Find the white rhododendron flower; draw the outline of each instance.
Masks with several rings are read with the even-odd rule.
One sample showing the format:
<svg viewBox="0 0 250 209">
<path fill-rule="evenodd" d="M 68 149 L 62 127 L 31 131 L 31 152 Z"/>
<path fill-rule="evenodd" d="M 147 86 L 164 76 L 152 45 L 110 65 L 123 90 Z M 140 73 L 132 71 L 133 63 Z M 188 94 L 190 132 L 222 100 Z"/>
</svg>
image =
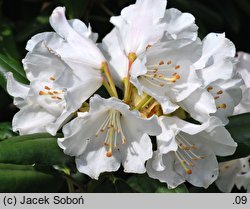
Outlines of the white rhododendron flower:
<svg viewBox="0 0 250 209">
<path fill-rule="evenodd" d="M 108 55 L 111 67 L 111 72 L 118 86 L 121 86 L 121 82 L 127 77 L 129 76 L 129 72 L 132 65 L 136 58 L 142 56 L 146 52 L 148 48 L 152 47 L 153 45 L 162 41 L 164 42 L 169 40 L 184 39 L 186 43 L 196 40 L 198 27 L 194 23 L 194 18 L 191 14 L 183 13 L 176 9 L 165 9 L 167 2 L 166 0 L 146 0 L 148 1 L 141 0 L 137 0 L 135 4 L 123 9 L 120 16 L 112 17 L 110 21 L 115 27 L 103 40 L 102 44 Z"/>
<path fill-rule="evenodd" d="M 117 171 L 121 163 L 122 163 L 125 172 L 144 173 L 146 170 L 144 165 L 146 160 L 152 157 L 152 146 L 150 138 L 148 135 L 157 135 L 161 133 L 161 129 L 157 121 L 156 116 L 146 119 L 141 118 L 137 111 L 130 111 L 128 106 L 115 98 L 104 99 L 97 95 L 96 95 L 90 99 L 90 108 L 89 112 L 82 113 L 78 113 L 78 117 L 63 127 L 64 138 L 58 139 L 58 143 L 65 153 L 72 156 L 76 156 L 76 164 L 79 171 L 97 179 L 100 173 L 107 171 Z"/>
<path fill-rule="evenodd" d="M 218 163 L 215 155 L 222 156 L 233 154 L 237 145 L 233 140 L 228 131 L 223 126 L 223 125 L 219 119 L 215 117 L 211 117 L 207 122 L 200 125 L 196 125 L 179 119 L 175 117 L 160 117 L 160 123 L 163 131 L 157 138 L 157 143 L 158 149 L 154 153 L 153 158 L 147 162 L 147 171 L 150 177 L 158 179 L 162 182 L 166 182 L 170 188 L 173 188 L 186 181 L 185 180 L 198 187 L 207 187 L 214 181 L 215 181 L 218 175 Z"/>
<path fill-rule="evenodd" d="M 235 107 L 234 111 L 234 115 L 243 113 L 250 112 L 250 54 L 248 53 L 242 52 L 238 52 L 238 61 L 236 69 L 237 72 L 241 75 L 244 82 L 245 83 L 241 86 L 242 94 L 242 99 L 239 104 Z"/>
<path fill-rule="evenodd" d="M 225 38 L 225 34 L 210 33 L 204 38 L 203 43 L 202 55 L 200 59 L 194 65 L 197 70 L 197 74 L 203 83 L 202 88 L 206 89 L 214 98 L 217 111 L 213 114 L 221 119 L 225 124 L 228 123 L 227 117 L 233 114 L 234 107 L 240 102 L 241 98 L 241 91 L 240 86 L 242 83 L 242 79 L 236 77 L 234 69 L 235 67 L 235 46 L 229 39 Z M 208 118 L 205 117 L 200 120 L 204 121 Z M 194 118 L 199 119 L 194 115 L 191 114 Z M 194 97 L 192 94 L 190 98 Z"/>
<path fill-rule="evenodd" d="M 39 132 L 48 132 L 54 135 L 57 131 L 72 115 L 77 109 L 81 107 L 82 103 L 88 99 L 100 86 L 102 82 L 101 74 L 95 71 L 83 77 L 77 76 L 70 67 L 63 62 L 58 56 L 53 53 L 50 53 L 49 50 L 44 42 L 39 42 L 27 55 L 23 61 L 24 67 L 26 71 L 27 77 L 30 81 L 30 85 L 23 85 L 16 81 L 10 73 L 8 77 L 7 90 L 15 99 L 15 103 L 21 110 L 13 117 L 13 130 L 17 131 L 21 134 L 27 134 Z"/>
<path fill-rule="evenodd" d="M 250 192 L 250 156 L 246 156 L 248 157 L 233 160 L 225 162 L 219 164 L 219 176 L 216 182 L 217 187 L 223 192 L 231 192 L 235 184 L 238 189 L 241 189 L 242 186 L 248 192 Z"/>
<path fill-rule="evenodd" d="M 42 40 L 43 40 L 50 50 L 60 56 L 62 60 L 70 66 L 79 75 L 83 76 L 89 72 L 91 67 L 93 70 L 97 69 L 101 69 L 103 62 L 107 62 L 101 52 L 96 45 L 95 42 L 97 38 L 96 35 L 91 33 L 91 28 L 88 29 L 81 21 L 76 19 L 74 20 L 68 21 L 65 16 L 65 7 L 57 7 L 52 13 L 50 17 L 50 23 L 55 32 L 50 32 L 42 33 L 38 34 L 31 38 L 28 43 L 26 47 L 27 50 L 31 51 L 36 44 Z"/>
<path fill-rule="evenodd" d="M 181 106 L 179 103 L 186 98 L 199 87 L 201 83 L 198 78 L 192 64 L 198 60 L 201 55 L 201 42 L 198 40 L 184 46 L 179 46 L 180 41 L 171 41 L 150 47 L 147 51 L 144 60 L 144 64 L 137 59 L 133 64 L 131 68 L 131 81 L 141 94 L 144 92 L 156 99 L 161 105 L 164 113 L 171 113 Z"/>
</svg>

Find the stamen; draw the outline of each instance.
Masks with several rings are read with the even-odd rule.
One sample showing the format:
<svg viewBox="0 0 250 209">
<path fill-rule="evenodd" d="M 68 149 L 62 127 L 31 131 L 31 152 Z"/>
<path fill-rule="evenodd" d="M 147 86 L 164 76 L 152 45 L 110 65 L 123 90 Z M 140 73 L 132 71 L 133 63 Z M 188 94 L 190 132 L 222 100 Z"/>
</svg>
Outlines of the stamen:
<svg viewBox="0 0 250 209">
<path fill-rule="evenodd" d="M 159 63 L 159 65 L 164 65 L 164 61 L 162 59 Z"/>
<path fill-rule="evenodd" d="M 47 86 L 45 86 L 44 89 L 48 90 L 52 89 Z"/>
<path fill-rule="evenodd" d="M 179 160 L 181 165 L 187 174 L 190 174 L 188 175 L 192 174 L 192 170 L 188 168 L 181 158 L 177 152 L 175 152 L 176 155 L 178 160 Z"/>
<path fill-rule="evenodd" d="M 152 45 L 148 44 L 146 48 L 146 51 L 147 49 L 152 47 Z"/>
<path fill-rule="evenodd" d="M 176 65 L 175 67 L 175 71 L 176 70 L 180 68 L 180 65 Z"/>
<path fill-rule="evenodd" d="M 215 96 L 214 99 L 216 100 L 220 98 L 219 96 Z"/>
<path fill-rule="evenodd" d="M 53 81 L 55 80 L 55 77 L 51 76 L 49 79 Z"/>
<path fill-rule="evenodd" d="M 170 59 L 167 63 L 168 65 L 172 64 L 172 61 Z"/>
<path fill-rule="evenodd" d="M 223 91 L 221 90 L 217 92 L 218 95 L 223 94 Z"/>
<path fill-rule="evenodd" d="M 112 130 L 108 130 L 109 140 L 109 150 L 106 154 L 107 157 L 111 157 L 112 155 L 112 150 L 113 146 L 112 142 L 113 138 L 113 131 Z"/>
<path fill-rule="evenodd" d="M 207 87 L 207 89 L 208 93 L 210 91 L 214 89 L 212 88 L 214 87 L 211 86 Z"/>
<path fill-rule="evenodd" d="M 46 95 L 48 93 L 41 91 L 39 91 L 39 95 Z"/>
</svg>

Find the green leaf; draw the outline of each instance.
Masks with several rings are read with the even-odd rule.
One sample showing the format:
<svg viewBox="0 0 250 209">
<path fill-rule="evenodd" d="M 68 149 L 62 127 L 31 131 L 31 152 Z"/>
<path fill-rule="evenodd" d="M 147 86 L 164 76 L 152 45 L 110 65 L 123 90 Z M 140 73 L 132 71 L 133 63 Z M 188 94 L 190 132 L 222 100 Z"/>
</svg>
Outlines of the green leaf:
<svg viewBox="0 0 250 209">
<path fill-rule="evenodd" d="M 0 163 L 0 192 L 58 192 L 58 191 L 64 182 L 64 179 L 54 173 L 48 173 L 36 170 L 34 166 L 28 165 L 22 165 L 4 164 Z"/>
<path fill-rule="evenodd" d="M 6 88 L 6 80 L 5 73 L 8 72 L 12 72 L 16 80 L 22 83 L 27 84 L 29 83 L 27 79 L 24 71 L 21 65 L 16 61 L 2 54 L 0 54 L 0 86 L 3 86 L 1 87 Z"/>
<path fill-rule="evenodd" d="M 220 157 L 218 158 L 220 162 L 222 161 L 226 161 L 238 158 L 245 157 L 250 154 L 250 113 L 244 113 L 246 114 L 242 114 L 230 117 L 229 119 L 229 123 L 226 127 L 227 129 L 230 133 L 233 138 L 238 144 L 238 146 L 235 153 L 233 155 L 226 157 Z"/>
<path fill-rule="evenodd" d="M 8 163 L 28 165 L 36 163 L 46 165 L 54 165 L 67 164 L 73 162 L 73 158 L 69 157 L 70 156 L 64 154 L 57 144 L 57 138 L 48 134 L 34 134 L 30 135 L 25 135 L 21 136 L 13 137 L 0 143 L 0 163 Z"/>
<path fill-rule="evenodd" d="M 185 185 L 183 184 L 178 187 L 174 189 L 169 189 L 165 183 L 162 183 L 155 179 L 150 178 L 150 177 L 145 174 L 141 175 L 135 175 L 131 177 L 127 180 L 127 182 L 135 191 L 143 193 L 187 193 L 188 191 Z"/>
<path fill-rule="evenodd" d="M 0 124 L 0 140 L 4 140 L 16 135 L 17 134 L 12 131 L 12 127 L 10 122 L 3 122 L 1 123 Z"/>
<path fill-rule="evenodd" d="M 105 174 L 101 176 L 98 181 L 96 180 L 92 180 L 88 183 L 87 190 L 88 192 L 93 193 L 130 193 L 135 191 L 122 179 L 116 177 L 110 174 L 105 175 Z"/>
<path fill-rule="evenodd" d="M 16 46 L 16 44 L 11 27 L 2 22 L 0 22 L 0 52 L 6 55 L 6 56 L 11 57 L 14 59 L 20 60 L 20 58 L 21 58 Z"/>
</svg>

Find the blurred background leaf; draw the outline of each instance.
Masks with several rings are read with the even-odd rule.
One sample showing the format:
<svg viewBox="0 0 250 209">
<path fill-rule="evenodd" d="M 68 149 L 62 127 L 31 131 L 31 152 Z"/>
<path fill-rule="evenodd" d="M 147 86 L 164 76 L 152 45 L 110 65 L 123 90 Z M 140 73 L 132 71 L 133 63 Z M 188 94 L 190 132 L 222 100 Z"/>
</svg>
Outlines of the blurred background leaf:
<svg viewBox="0 0 250 209">
<path fill-rule="evenodd" d="M 155 179 L 150 178 L 150 177 L 145 174 L 141 175 L 134 175 L 130 177 L 127 181 L 127 182 L 130 186 L 132 188 L 137 192 L 148 193 L 187 193 L 188 191 L 188 190 L 184 184 L 181 185 L 174 189 L 169 189 L 165 183 L 162 183 Z"/>
<path fill-rule="evenodd" d="M 0 123 L 0 141 L 3 140 L 5 140 L 12 137 L 12 136 L 16 136 L 17 134 L 12 131 L 12 126 L 10 122 L 4 122 Z"/>
</svg>

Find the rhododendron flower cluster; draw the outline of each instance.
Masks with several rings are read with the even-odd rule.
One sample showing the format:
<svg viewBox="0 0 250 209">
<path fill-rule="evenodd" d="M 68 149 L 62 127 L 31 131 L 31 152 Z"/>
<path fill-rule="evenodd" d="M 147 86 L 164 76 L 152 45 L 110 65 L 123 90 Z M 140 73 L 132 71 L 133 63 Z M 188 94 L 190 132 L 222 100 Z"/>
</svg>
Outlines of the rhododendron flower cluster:
<svg viewBox="0 0 250 209">
<path fill-rule="evenodd" d="M 124 8 L 119 16 L 111 17 L 110 21 L 114 27 L 100 43 L 96 43 L 98 37 L 91 29 L 78 19 L 66 20 L 65 7 L 56 7 L 50 17 L 50 23 L 55 32 L 38 33 L 28 41 L 26 48 L 28 52 L 22 63 L 31 84 L 25 85 L 15 80 L 10 72 L 8 76 L 7 90 L 14 98 L 14 103 L 20 110 L 13 119 L 13 129 L 21 134 L 47 132 L 53 135 L 62 130 L 63 136 L 57 140 L 66 155 L 74 156 L 77 170 L 97 180 L 102 172 L 117 171 L 122 165 L 124 172 L 135 173 L 147 173 L 151 177 L 167 183 L 168 187 L 173 188 L 186 181 L 196 186 L 207 187 L 217 179 L 219 171 L 216 156 L 225 156 L 233 154 L 237 145 L 225 127 L 228 122 L 228 116 L 232 115 L 242 96 L 241 91 L 242 79 L 235 71 L 236 61 L 234 44 L 222 34 L 210 33 L 202 41 L 198 36 L 198 28 L 192 14 L 182 12 L 174 8 L 166 9 L 167 0 L 137 0 L 134 4 Z M 105 98 L 95 92 L 100 88 L 105 88 L 111 97 Z"/>
</svg>

